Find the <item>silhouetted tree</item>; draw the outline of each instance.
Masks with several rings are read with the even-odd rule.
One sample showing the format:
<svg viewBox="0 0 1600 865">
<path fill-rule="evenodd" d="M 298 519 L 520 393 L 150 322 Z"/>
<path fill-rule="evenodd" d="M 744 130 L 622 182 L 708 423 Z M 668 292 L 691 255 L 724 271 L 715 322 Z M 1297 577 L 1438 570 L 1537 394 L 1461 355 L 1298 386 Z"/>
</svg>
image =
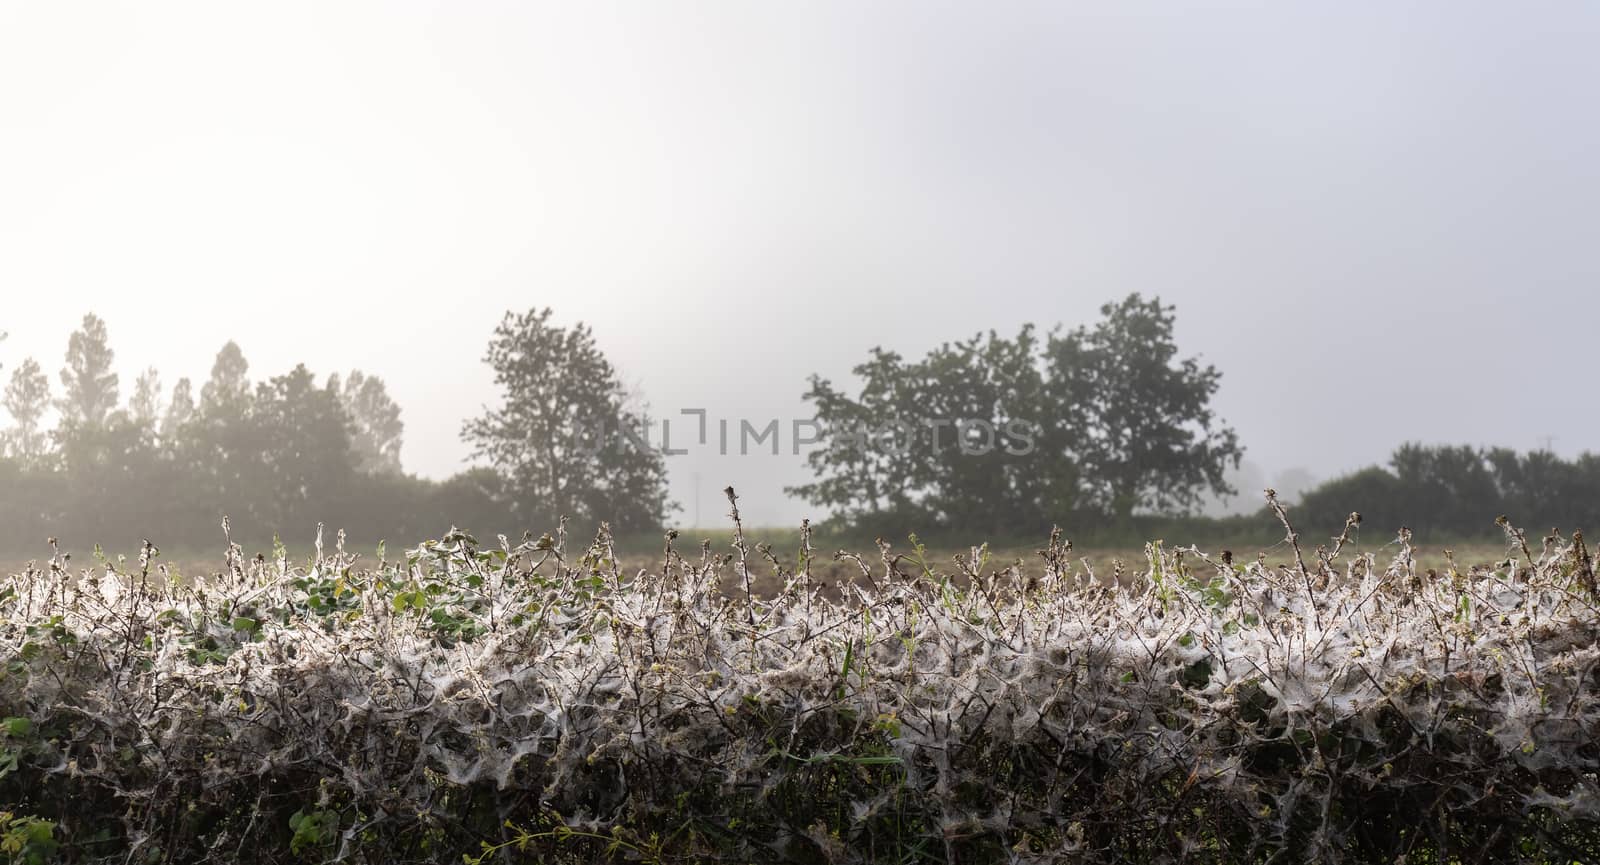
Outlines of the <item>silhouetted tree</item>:
<svg viewBox="0 0 1600 865">
<path fill-rule="evenodd" d="M 1498 497 L 1496 513 L 1506 514 L 1520 524 L 1541 530 L 1559 526 L 1592 530 L 1600 523 L 1600 478 L 1596 475 L 1594 457 L 1586 452 L 1574 462 L 1564 460 L 1550 450 L 1537 450 L 1520 454 L 1504 448 L 1494 448 L 1484 454 Z"/>
<path fill-rule="evenodd" d="M 131 533 L 156 527 L 157 513 L 153 507 L 134 508 L 127 505 L 154 490 L 160 467 L 154 445 L 153 430 L 134 421 L 126 410 L 119 410 L 119 379 L 111 367 L 114 358 L 104 322 L 92 313 L 83 317 L 80 329 L 71 335 L 62 377 L 65 393 L 58 403 L 62 414 L 52 434 L 55 445 L 53 460 L 64 486 L 63 499 L 76 522 L 102 539 L 128 541 Z"/>
<path fill-rule="evenodd" d="M 1351 510 L 1363 513 L 1363 525 L 1386 536 L 1404 527 L 1433 540 L 1500 534 L 1494 519 L 1502 514 L 1530 531 L 1551 529 L 1595 531 L 1600 525 L 1600 456 L 1586 452 L 1569 461 L 1545 449 L 1522 453 L 1510 449 L 1407 443 L 1394 450 L 1387 468 L 1375 466 L 1328 481 L 1305 493 L 1297 510 L 1299 523 L 1309 532 L 1336 533 Z"/>
<path fill-rule="evenodd" d="M 1410 527 L 1415 516 L 1404 501 L 1407 497 L 1394 473 L 1378 466 L 1371 466 L 1324 482 L 1302 494 L 1298 503 L 1292 510 L 1297 528 L 1308 538 L 1323 538 L 1338 535 L 1350 513 L 1361 513 L 1361 526 L 1364 533 L 1376 532 L 1378 537 L 1391 538 L 1402 527 Z"/>
<path fill-rule="evenodd" d="M 157 422 L 161 416 L 161 398 L 162 388 L 158 371 L 152 367 L 145 370 L 136 379 L 134 392 L 129 402 L 129 415 L 134 422 L 153 431 L 157 430 Z"/>
<path fill-rule="evenodd" d="M 266 517 L 275 528 L 298 524 L 308 531 L 319 519 L 334 520 L 338 515 L 320 512 L 351 479 L 355 454 L 351 451 L 349 421 L 335 390 L 317 386 L 314 377 L 302 363 L 286 374 L 272 378 L 258 385 L 253 403 L 251 431 L 258 440 L 262 476 L 270 480 L 267 486 L 273 493 L 273 509 Z"/>
<path fill-rule="evenodd" d="M 481 529 L 507 526 L 506 509 L 501 504 L 507 497 L 505 480 L 500 473 L 489 467 L 474 467 L 463 471 L 445 480 L 432 485 L 428 503 L 436 520 L 442 519 L 454 525 L 469 526 Z M 438 531 L 439 526 L 431 526 L 432 530 Z"/>
<path fill-rule="evenodd" d="M 170 444 L 174 442 L 180 433 L 194 417 L 195 408 L 190 378 L 185 377 L 179 379 L 174 386 L 172 394 L 162 418 L 159 433 L 162 440 Z"/>
<path fill-rule="evenodd" d="M 31 358 L 27 358 L 13 371 L 4 393 L 3 404 L 13 423 L 4 436 L 4 453 L 24 464 L 35 464 L 45 456 L 48 448 L 48 437 L 42 426 L 43 416 L 48 409 L 50 400 L 48 379 L 38 363 Z"/>
<path fill-rule="evenodd" d="M 1470 446 L 1426 446 L 1419 443 L 1405 443 L 1395 450 L 1390 461 L 1399 494 L 1395 503 L 1406 516 L 1406 526 L 1421 532 L 1444 530 L 1484 531 L 1492 527 L 1503 502 L 1488 463 L 1480 450 Z M 1546 494 L 1555 494 L 1555 487 L 1541 491 Z"/>
<path fill-rule="evenodd" d="M 962 342 L 945 343 L 918 361 L 908 363 L 898 354 L 875 347 L 869 361 L 852 369 L 862 382 L 858 395 L 852 397 L 815 375 L 805 398 L 814 402 L 825 445 L 807 455 L 818 480 L 788 490 L 818 505 L 833 507 L 862 528 L 892 521 L 960 526 L 982 530 L 1030 530 L 1073 507 L 1075 468 L 1040 438 L 1047 412 L 1033 328 L 1026 325 L 1013 340 L 982 333 Z"/>
<path fill-rule="evenodd" d="M 563 328 L 550 324 L 551 309 L 506 313 L 485 353 L 503 397 L 503 405 L 463 424 L 462 437 L 482 457 L 505 476 L 512 506 L 527 525 L 550 525 L 563 514 L 592 524 L 605 519 L 619 532 L 658 528 L 667 513 L 664 460 L 659 451 L 635 439 L 646 423 L 643 416 L 628 407 L 623 386 L 586 325 Z"/>
<path fill-rule="evenodd" d="M 823 446 L 807 456 L 817 480 L 792 488 L 788 491 L 818 505 L 837 508 L 854 521 L 925 515 L 917 513 L 918 492 L 909 481 L 914 472 L 911 442 L 886 441 L 885 431 L 900 432 L 896 427 L 908 413 L 920 422 L 925 417 L 902 355 L 874 346 L 867 361 L 851 369 L 862 382 L 858 395 L 853 397 L 815 374 L 803 398 L 813 403 Z"/>
<path fill-rule="evenodd" d="M 1074 448 L 1086 495 L 1124 524 L 1137 508 L 1189 510 L 1200 503 L 1206 490 L 1223 495 L 1232 494 L 1223 474 L 1229 465 L 1237 466 L 1243 453 L 1234 430 L 1219 423 L 1209 405 L 1222 376 L 1213 366 L 1202 366 L 1193 358 L 1178 360 L 1173 333 L 1175 308 L 1133 293 L 1121 302 L 1102 306 L 1103 319 L 1092 328 L 1082 327 L 1050 339 L 1046 351 L 1049 372 L 1047 389 L 1061 438 Z"/>
<path fill-rule="evenodd" d="M 59 404 L 64 425 L 75 428 L 101 426 L 118 404 L 118 375 L 111 369 L 114 353 L 109 346 L 106 328 L 102 320 L 92 313 L 84 316 L 79 330 L 70 335 L 65 367 L 60 375 L 65 392 Z"/>
<path fill-rule="evenodd" d="M 117 410 L 96 425 L 76 419 L 64 419 L 55 432 L 56 445 L 55 462 L 65 483 L 65 500 L 75 523 L 101 542 L 136 543 L 141 533 L 146 537 L 162 528 L 164 508 L 153 507 L 154 493 L 171 485 L 158 483 L 165 467 L 155 450 L 153 429 L 135 423 L 126 411 Z"/>
<path fill-rule="evenodd" d="M 854 398 L 814 375 L 806 398 L 814 402 L 827 442 L 807 457 L 818 479 L 790 491 L 836 510 L 860 528 L 867 521 L 896 520 L 902 529 L 924 522 L 984 530 L 1030 531 L 1075 517 L 1109 514 L 1126 524 L 1135 510 L 1186 511 L 1201 503 L 1203 492 L 1232 493 L 1222 473 L 1243 454 L 1233 430 L 1216 422 L 1208 405 L 1221 374 L 1192 360 L 1175 361 L 1172 308 L 1134 296 L 1102 308 L 1103 321 L 1051 338 L 1041 349 L 1030 325 L 1010 341 L 993 334 L 938 347 L 919 362 L 907 363 L 896 353 L 874 348 L 869 361 L 853 369 L 863 384 Z"/>
<path fill-rule="evenodd" d="M 250 384 L 247 376 L 249 365 L 237 343 L 230 340 L 219 351 L 212 366 L 209 379 L 201 390 L 200 407 L 202 411 L 213 413 L 224 412 L 241 413 L 250 396 Z"/>
<path fill-rule="evenodd" d="M 400 409 L 390 397 L 382 379 L 354 369 L 344 380 L 341 388 L 337 374 L 330 378 L 330 388 L 337 390 L 352 423 L 352 445 L 355 452 L 357 469 L 368 474 L 389 474 L 402 472 L 400 456 L 404 429 Z"/>
<path fill-rule="evenodd" d="M 493 468 L 476 468 L 441 483 L 398 472 L 399 412 L 378 379 L 358 373 L 320 387 L 304 365 L 252 387 L 243 352 L 231 342 L 219 352 L 198 404 L 189 379 L 179 379 L 163 407 L 156 370 L 141 374 L 125 409 L 71 410 L 48 436 L 42 426 L 52 404 L 48 376 L 30 359 L 12 370 L 2 403 L 12 419 L 0 436 L 0 551 L 33 554 L 52 535 L 78 551 L 100 542 L 117 551 L 131 551 L 146 536 L 165 546 L 205 547 L 218 541 L 218 519 L 231 516 L 236 539 L 256 546 L 279 532 L 287 539 L 309 540 L 317 522 L 348 530 L 368 544 L 382 538 L 406 542 L 442 533 L 453 523 L 489 532 L 552 528 L 510 514 L 503 480 Z M 79 400 L 97 406 L 113 392 L 104 327 L 92 322 L 72 341 L 66 378 L 80 398 L 98 381 L 105 396 Z M 353 452 L 354 414 L 364 424 L 366 458 Z M 596 493 L 596 509 L 611 506 Z"/>
<path fill-rule="evenodd" d="M 196 518 L 213 522 L 225 512 L 241 525 L 266 523 L 264 491 L 270 489 L 271 479 L 264 474 L 261 450 L 266 444 L 252 417 L 252 397 L 247 376 L 249 366 L 238 345 L 230 340 L 218 351 L 207 382 L 202 386 L 199 404 L 192 417 L 179 434 L 176 448 L 182 460 L 193 468 L 189 499 Z"/>
</svg>

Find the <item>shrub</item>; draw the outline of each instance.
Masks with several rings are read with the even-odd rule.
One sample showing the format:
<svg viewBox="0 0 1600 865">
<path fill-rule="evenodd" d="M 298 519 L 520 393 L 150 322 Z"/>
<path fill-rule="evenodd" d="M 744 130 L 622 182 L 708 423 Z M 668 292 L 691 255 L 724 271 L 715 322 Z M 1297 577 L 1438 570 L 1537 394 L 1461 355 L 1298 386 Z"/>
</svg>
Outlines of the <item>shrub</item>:
<svg viewBox="0 0 1600 865">
<path fill-rule="evenodd" d="M 69 575 L 60 562 L 13 577 L 0 590 L 0 712 L 16 768 L 0 779 L 0 810 L 37 815 L 74 861 L 689 861 L 1196 862 L 1591 861 L 1600 855 L 1600 693 L 1594 563 L 1580 539 L 1531 544 L 1511 529 L 1519 557 L 1501 568 L 1418 572 L 1404 532 L 1387 567 L 1368 556 L 1341 562 L 1342 542 L 1279 567 L 1153 543 L 1131 589 L 1073 567 L 1070 544 L 1052 535 L 1038 575 L 974 550 L 945 572 L 916 552 L 857 559 L 864 586 L 833 598 L 811 580 L 809 535 L 791 558 L 764 549 L 759 566 L 737 537 L 738 556 L 681 556 L 670 536 L 654 571 L 625 573 L 604 531 L 577 556 L 557 536 L 483 546 L 460 530 L 416 547 L 400 561 L 361 569 L 340 545 L 302 566 L 229 552 L 226 572 L 180 587 L 148 561 L 131 573 Z M 778 569 L 786 587 L 770 599 L 749 596 L 747 573 L 757 566 Z"/>
</svg>

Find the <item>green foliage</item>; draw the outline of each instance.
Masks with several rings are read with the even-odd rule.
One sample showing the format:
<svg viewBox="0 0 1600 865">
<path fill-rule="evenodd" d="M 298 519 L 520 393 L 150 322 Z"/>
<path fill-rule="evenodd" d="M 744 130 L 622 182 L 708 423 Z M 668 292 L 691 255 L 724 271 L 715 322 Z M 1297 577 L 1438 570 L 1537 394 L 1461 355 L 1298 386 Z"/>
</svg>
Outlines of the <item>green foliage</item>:
<svg viewBox="0 0 1600 865">
<path fill-rule="evenodd" d="M 462 854 L 463 865 L 482 865 L 510 852 L 524 853 L 552 845 L 558 852 L 565 852 L 577 842 L 599 848 L 605 860 L 616 861 L 620 859 L 654 865 L 667 861 L 664 842 L 659 833 L 653 833 L 647 838 L 640 838 L 622 826 L 614 826 L 609 833 L 586 831 L 572 827 L 562 822 L 559 813 L 547 812 L 544 822 L 548 827 L 541 831 L 521 826 L 508 819 L 503 825 L 510 837 L 497 845 L 481 841 L 479 855 Z"/>
<path fill-rule="evenodd" d="M 56 824 L 51 821 L 29 816 L 16 814 L 9 810 L 0 809 L 0 855 L 5 863 L 40 865 L 53 860 L 59 844 L 54 835 Z M 23 767 L 23 762 L 32 757 L 40 750 L 33 721 L 25 716 L 0 717 L 0 783 Z"/>
<path fill-rule="evenodd" d="M 55 860 L 60 843 L 54 836 L 56 824 L 50 821 L 0 810 L 0 854 L 8 865 L 44 865 Z"/>
<path fill-rule="evenodd" d="M 30 738 L 33 732 L 33 724 L 30 718 L 23 717 L 7 717 L 0 720 L 0 780 L 17 771 L 20 762 L 31 748 Z"/>
<path fill-rule="evenodd" d="M 327 810 L 307 810 L 301 809 L 291 815 L 288 822 L 292 835 L 290 842 L 291 853 L 308 856 L 316 854 L 320 860 L 320 849 L 331 847 L 337 840 L 340 827 L 340 818 L 338 812 Z"/>
</svg>

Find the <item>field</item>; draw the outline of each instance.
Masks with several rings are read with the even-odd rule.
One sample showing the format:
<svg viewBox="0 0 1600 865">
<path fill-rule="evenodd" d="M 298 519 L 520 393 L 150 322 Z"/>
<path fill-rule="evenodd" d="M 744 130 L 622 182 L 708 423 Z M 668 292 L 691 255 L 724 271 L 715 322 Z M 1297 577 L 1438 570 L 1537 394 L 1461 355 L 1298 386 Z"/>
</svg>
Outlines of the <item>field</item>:
<svg viewBox="0 0 1600 865">
<path fill-rule="evenodd" d="M 1449 565 L 1448 553 L 1459 568 L 1489 567 L 1519 554 L 1509 542 L 1478 537 L 1433 543 L 1414 543 L 1410 550 L 1420 570 L 1444 571 Z M 837 586 L 853 582 L 865 585 L 859 563 L 854 558 L 835 558 L 836 545 L 876 567 L 883 557 L 871 538 L 819 539 L 811 570 L 819 585 L 836 592 Z M 783 567 L 793 568 L 800 542 L 799 530 L 756 527 L 748 532 L 747 541 L 755 560 L 752 584 L 756 593 L 768 598 L 783 586 L 774 564 L 756 550 L 765 544 Z M 1074 546 L 1072 557 L 1085 573 L 1108 579 L 1120 569 L 1129 579 L 1148 567 L 1148 555 L 1143 545 Z M 1040 552 L 1048 539 L 1044 538 L 1033 544 L 1007 539 L 987 548 L 989 570 L 1016 565 L 1025 576 L 1039 576 L 1045 568 Z M 1215 556 L 1228 549 L 1241 561 L 1263 556 L 1269 566 L 1293 565 L 1294 551 L 1286 542 L 1263 544 L 1231 537 L 1219 543 L 1194 542 L 1199 551 Z M 218 573 L 226 567 L 223 545 L 213 550 L 190 549 L 162 550 L 158 559 L 183 579 Z M 621 566 L 625 573 L 660 569 L 662 538 L 634 536 L 616 541 Z M 97 566 L 102 558 L 113 567 L 125 569 L 140 556 L 138 544 L 123 549 L 85 550 L 62 549 L 73 569 Z M 678 547 L 696 553 L 704 542 L 715 555 L 734 555 L 732 530 L 683 530 Z M 46 567 L 52 553 L 49 546 L 32 553 L 0 551 L 0 575 L 20 573 L 28 567 Z M 939 568 L 954 570 L 956 557 L 973 558 L 975 548 L 937 544 L 926 546 L 920 555 Z M 1393 540 L 1363 542 L 1358 538 L 1346 545 L 1346 555 L 1371 555 L 1385 566 L 1400 550 Z M 379 563 L 378 545 L 352 542 L 345 544 L 360 566 L 369 567 Z M 303 564 L 316 558 L 315 545 L 288 543 L 283 548 L 289 561 Z M 269 540 L 240 544 L 246 557 L 273 556 L 277 544 Z M 909 538 L 890 545 L 890 555 L 913 556 L 917 552 Z M 391 560 L 404 550 L 386 549 Z M 1173 550 L 1170 538 L 1163 545 Z"/>
<path fill-rule="evenodd" d="M 1264 560 L 1153 544 L 1143 550 L 1071 551 L 1061 538 L 994 552 L 978 567 L 951 550 L 834 559 L 799 536 L 751 535 L 705 557 L 696 546 L 624 551 L 603 535 L 590 544 L 529 542 L 501 550 L 458 533 L 377 559 L 333 543 L 312 551 L 227 549 L 220 567 L 111 559 L 112 569 L 35 568 L 0 585 L 0 802 L 0 850 L 20 861 L 263 862 L 1205 862 L 1574 862 L 1600 858 L 1600 673 L 1594 560 L 1582 545 L 1514 541 L 1510 560 L 1498 546 L 1457 553 L 1455 570 L 1427 564 L 1408 548 L 1272 549 Z M 789 550 L 774 563 L 755 547 Z"/>
</svg>

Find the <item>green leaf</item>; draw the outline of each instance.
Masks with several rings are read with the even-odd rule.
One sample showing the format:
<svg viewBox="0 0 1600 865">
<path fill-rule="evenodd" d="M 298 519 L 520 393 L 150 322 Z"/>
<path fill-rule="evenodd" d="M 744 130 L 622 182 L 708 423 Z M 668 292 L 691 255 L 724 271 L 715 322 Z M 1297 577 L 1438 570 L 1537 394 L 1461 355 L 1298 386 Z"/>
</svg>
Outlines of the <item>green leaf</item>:
<svg viewBox="0 0 1600 865">
<path fill-rule="evenodd" d="M 27 736 L 32 732 L 33 724 L 29 718 L 23 717 L 8 717 L 0 720 L 0 727 L 3 727 L 7 735 L 12 738 L 22 738 Z"/>
</svg>

